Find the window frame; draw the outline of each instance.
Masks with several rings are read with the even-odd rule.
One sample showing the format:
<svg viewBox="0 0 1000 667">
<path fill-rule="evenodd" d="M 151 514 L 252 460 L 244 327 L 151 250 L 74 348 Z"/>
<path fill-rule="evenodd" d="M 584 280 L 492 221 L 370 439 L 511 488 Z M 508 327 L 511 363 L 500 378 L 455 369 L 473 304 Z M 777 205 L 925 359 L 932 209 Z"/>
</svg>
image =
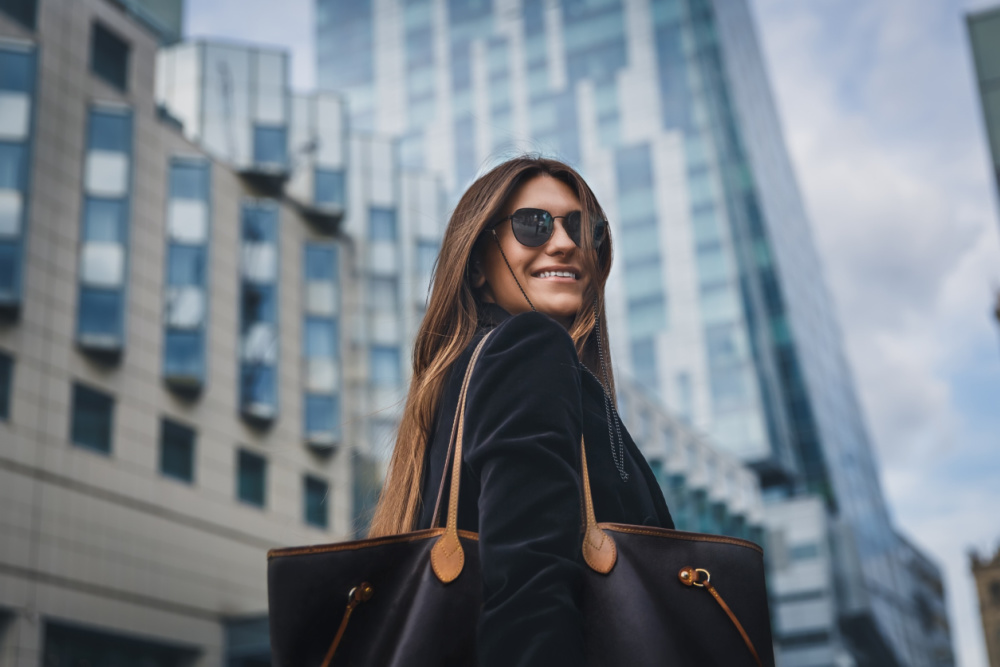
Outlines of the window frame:
<svg viewBox="0 0 1000 667">
<path fill-rule="evenodd" d="M 94 21 L 91 26 L 90 40 L 89 67 L 91 73 L 105 83 L 124 93 L 129 91 L 129 78 L 132 48 L 130 43 L 101 21 Z M 109 64 L 98 61 L 98 56 L 101 52 L 99 47 L 121 49 L 124 54 L 108 54 L 105 50 L 102 54 L 106 57 L 123 55 L 120 73 L 117 64 L 114 72 L 102 69 Z M 121 81 L 117 80 L 120 75 Z"/>
<path fill-rule="evenodd" d="M 80 382 L 73 382 L 71 386 L 70 421 L 70 442 L 73 446 L 90 451 L 110 456 L 113 450 L 114 440 L 115 410 L 115 400 L 114 396 L 101 390 Z M 106 424 L 106 444 L 102 446 L 93 444 L 80 437 L 79 429 L 84 427 L 79 421 L 81 412 L 79 405 L 81 398 L 106 401 L 106 405 L 101 407 L 107 409 Z"/>
<path fill-rule="evenodd" d="M 267 506 L 267 457 L 245 448 L 238 448 L 236 459 L 236 499 L 242 504 L 264 510 Z M 251 464 L 260 465 L 260 497 L 259 501 L 244 494 L 243 474 L 244 464 Z"/>
<path fill-rule="evenodd" d="M 195 483 L 195 461 L 197 441 L 197 432 L 191 427 L 169 418 L 163 416 L 160 420 L 159 457 L 159 472 L 163 477 L 191 485 Z M 178 474 L 174 471 L 168 470 L 166 464 L 166 457 L 168 441 L 167 434 L 171 431 L 189 437 L 188 441 L 180 444 L 187 447 L 187 476 Z"/>
</svg>

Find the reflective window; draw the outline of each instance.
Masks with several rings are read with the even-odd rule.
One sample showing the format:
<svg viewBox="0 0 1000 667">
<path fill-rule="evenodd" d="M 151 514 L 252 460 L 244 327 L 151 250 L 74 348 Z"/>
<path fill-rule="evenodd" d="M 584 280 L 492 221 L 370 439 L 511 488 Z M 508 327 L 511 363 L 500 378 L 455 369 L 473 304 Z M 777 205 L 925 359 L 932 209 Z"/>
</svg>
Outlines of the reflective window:
<svg viewBox="0 0 1000 667">
<path fill-rule="evenodd" d="M 129 57 L 129 46 L 125 41 L 101 24 L 95 23 L 92 28 L 90 62 L 91 71 L 106 82 L 124 92 L 127 88 L 127 84 Z"/>
<path fill-rule="evenodd" d="M 337 351 L 336 328 L 333 320 L 309 317 L 305 321 L 305 340 L 304 345 L 306 357 L 311 359 L 318 358 L 328 358 L 335 357 Z"/>
<path fill-rule="evenodd" d="M 372 384 L 377 387 L 397 387 L 401 382 L 401 361 L 399 348 L 394 346 L 372 346 L 370 350 L 370 371 Z"/>
<path fill-rule="evenodd" d="M 8 243 L 0 242 L 0 297 L 7 295 L 11 295 L 17 291 L 18 283 L 18 278 L 20 275 L 20 252 L 19 245 L 15 243 Z"/>
<path fill-rule="evenodd" d="M 317 168 L 314 173 L 314 199 L 316 204 L 345 206 L 345 175 L 344 171 Z"/>
<path fill-rule="evenodd" d="M 244 326 L 245 333 L 256 322 L 277 323 L 277 304 L 275 287 L 271 285 L 248 284 L 244 284 L 242 305 Z"/>
<path fill-rule="evenodd" d="M 631 341 L 632 366 L 635 371 L 637 380 L 648 387 L 655 388 L 657 383 L 657 364 L 655 350 L 655 341 L 651 338 L 644 338 Z"/>
<path fill-rule="evenodd" d="M 80 292 L 79 315 L 78 326 L 80 335 L 97 335 L 117 338 L 119 334 L 121 318 L 122 294 L 121 290 L 111 290 L 83 287 Z"/>
<path fill-rule="evenodd" d="M 254 405 L 269 406 L 273 409 L 277 404 L 277 398 L 275 389 L 276 377 L 276 368 L 262 363 L 243 363 L 241 371 L 241 405 Z"/>
<path fill-rule="evenodd" d="M 0 190 L 23 190 L 26 178 L 26 165 L 25 161 L 26 149 L 24 145 L 15 143 L 0 142 Z"/>
<path fill-rule="evenodd" d="M 170 165 L 169 188 L 169 194 L 170 198 L 201 200 L 207 200 L 209 196 L 208 169 L 207 165 L 190 162 L 175 161 Z"/>
<path fill-rule="evenodd" d="M 437 242 L 421 240 L 417 244 L 417 264 L 418 272 L 424 274 L 432 273 L 439 253 L 440 247 Z"/>
<path fill-rule="evenodd" d="M 392 277 L 372 277 L 369 282 L 370 286 L 369 303 L 370 307 L 374 310 L 382 312 L 394 312 L 398 307 L 398 287 L 397 280 Z"/>
<path fill-rule="evenodd" d="M 819 545 L 815 543 L 809 543 L 791 546 L 788 550 L 789 558 L 794 561 L 801 560 L 807 560 L 817 558 L 819 555 Z"/>
<path fill-rule="evenodd" d="M 98 242 L 119 243 L 123 241 L 125 221 L 125 205 L 123 200 L 113 200 L 88 197 L 85 201 L 84 225 L 83 238 L 87 241 Z"/>
<path fill-rule="evenodd" d="M 278 210 L 272 206 L 263 206 L 245 205 L 242 210 L 243 232 L 244 241 L 249 241 L 273 243 L 277 242 L 278 220 Z"/>
<path fill-rule="evenodd" d="M 165 333 L 165 375 L 173 377 L 189 377 L 198 378 L 202 377 L 203 357 L 202 334 L 196 331 L 184 331 L 171 329 Z"/>
<path fill-rule="evenodd" d="M 283 165 L 287 164 L 287 129 L 283 126 L 264 126 L 256 125 L 254 129 L 254 162 L 260 164 Z"/>
<path fill-rule="evenodd" d="M 13 358 L 4 353 L 0 352 L 0 420 L 8 420 L 10 416 L 10 402 L 12 394 L 13 374 Z"/>
<path fill-rule="evenodd" d="M 373 207 L 370 209 L 369 224 L 369 239 L 372 241 L 395 241 L 397 237 L 396 210 L 393 208 L 385 208 Z"/>
<path fill-rule="evenodd" d="M 200 286 L 204 285 L 205 246 L 191 246 L 176 244 L 171 244 L 169 248 L 168 270 L 167 283 L 172 286 Z"/>
<path fill-rule="evenodd" d="M 95 110 L 91 112 L 88 133 L 88 149 L 119 153 L 130 153 L 131 116 L 127 113 L 118 113 L 111 111 Z"/>
<path fill-rule="evenodd" d="M 328 528 L 329 486 L 327 482 L 308 475 L 304 477 L 304 519 L 307 524 L 324 529 Z"/>
<path fill-rule="evenodd" d="M 319 247 L 314 245 L 310 245 L 306 247 L 305 265 L 306 281 L 337 281 L 337 260 L 335 250 L 331 247 Z"/>
<path fill-rule="evenodd" d="M 194 430 L 178 423 L 162 418 L 160 437 L 160 472 L 166 476 L 190 483 L 194 478 L 194 456 L 196 435 Z"/>
<path fill-rule="evenodd" d="M 618 148 L 616 152 L 616 172 L 618 187 L 621 192 L 644 189 L 651 189 L 653 184 L 652 160 L 648 144 L 641 144 L 636 146 Z"/>
<path fill-rule="evenodd" d="M 245 450 L 239 450 L 237 457 L 237 496 L 240 501 L 252 505 L 263 508 L 266 502 L 266 461 L 263 457 Z"/>
<path fill-rule="evenodd" d="M 112 446 L 113 412 L 113 398 L 102 392 L 88 388 L 79 384 L 73 384 L 72 405 L 71 441 L 78 446 L 109 454 Z"/>
<path fill-rule="evenodd" d="M 305 420 L 306 430 L 308 434 L 327 433 L 336 434 L 339 429 L 340 417 L 340 407 L 338 397 L 334 395 L 306 394 L 305 399 Z"/>
</svg>

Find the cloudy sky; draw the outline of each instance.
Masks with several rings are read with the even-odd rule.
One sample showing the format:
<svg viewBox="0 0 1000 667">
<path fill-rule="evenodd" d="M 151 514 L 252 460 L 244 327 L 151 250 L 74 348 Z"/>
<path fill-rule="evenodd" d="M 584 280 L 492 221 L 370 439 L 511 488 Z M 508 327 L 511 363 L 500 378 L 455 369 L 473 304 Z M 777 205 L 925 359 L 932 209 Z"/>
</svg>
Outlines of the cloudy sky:
<svg viewBox="0 0 1000 667">
<path fill-rule="evenodd" d="M 1000 0 L 751 0 L 794 163 L 814 226 L 865 411 L 882 466 L 885 489 L 898 526 L 941 565 L 945 575 L 958 665 L 984 667 L 987 663 L 967 554 L 969 547 L 984 552 L 1000 543 L 1000 329 L 990 316 L 991 297 L 1000 289 L 1000 222 L 965 29 L 964 14 Z M 285 46 L 293 51 L 293 86 L 311 90 L 315 77 L 312 0 L 202 0 L 188 3 L 188 35 L 221 37 Z"/>
</svg>

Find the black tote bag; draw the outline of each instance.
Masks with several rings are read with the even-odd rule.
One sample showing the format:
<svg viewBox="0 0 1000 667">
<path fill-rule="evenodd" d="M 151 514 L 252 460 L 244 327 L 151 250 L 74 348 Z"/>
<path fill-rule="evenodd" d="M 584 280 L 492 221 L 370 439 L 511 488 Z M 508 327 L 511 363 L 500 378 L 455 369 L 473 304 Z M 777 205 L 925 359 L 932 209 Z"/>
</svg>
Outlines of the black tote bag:
<svg viewBox="0 0 1000 667">
<path fill-rule="evenodd" d="M 276 667 L 408 667 L 417 665 L 468 667 L 476 664 L 475 634 L 482 600 L 477 534 L 457 529 L 465 400 L 469 379 L 488 335 L 478 344 L 465 374 L 452 431 L 452 472 L 446 526 L 392 536 L 325 545 L 271 550 L 267 555 L 272 664 Z M 631 667 L 774 667 L 762 548 L 750 541 L 729 537 L 633 525 L 596 523 L 584 448 L 581 442 L 584 517 L 586 521 L 581 547 L 586 566 L 583 609 L 588 667 L 627 665 Z"/>
</svg>

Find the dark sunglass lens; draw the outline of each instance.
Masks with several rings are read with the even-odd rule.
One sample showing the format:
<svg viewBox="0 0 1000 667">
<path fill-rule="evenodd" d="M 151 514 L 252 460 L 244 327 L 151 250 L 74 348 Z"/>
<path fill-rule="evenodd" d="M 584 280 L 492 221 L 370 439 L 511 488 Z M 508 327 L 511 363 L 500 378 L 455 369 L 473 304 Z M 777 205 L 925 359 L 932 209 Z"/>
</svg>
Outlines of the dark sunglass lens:
<svg viewBox="0 0 1000 667">
<path fill-rule="evenodd" d="M 594 222 L 593 229 L 593 238 L 594 246 L 598 247 L 602 244 L 606 237 L 608 224 L 606 220 L 601 220 L 599 219 Z"/>
<path fill-rule="evenodd" d="M 572 211 L 564 219 L 564 224 L 567 234 L 578 247 L 581 245 L 581 233 L 582 215 L 580 211 Z"/>
<path fill-rule="evenodd" d="M 512 230 L 516 239 L 522 244 L 529 247 L 536 247 L 545 243 L 552 234 L 553 224 L 553 218 L 548 212 L 540 209 L 525 208 L 516 210 L 511 216 Z"/>
</svg>

